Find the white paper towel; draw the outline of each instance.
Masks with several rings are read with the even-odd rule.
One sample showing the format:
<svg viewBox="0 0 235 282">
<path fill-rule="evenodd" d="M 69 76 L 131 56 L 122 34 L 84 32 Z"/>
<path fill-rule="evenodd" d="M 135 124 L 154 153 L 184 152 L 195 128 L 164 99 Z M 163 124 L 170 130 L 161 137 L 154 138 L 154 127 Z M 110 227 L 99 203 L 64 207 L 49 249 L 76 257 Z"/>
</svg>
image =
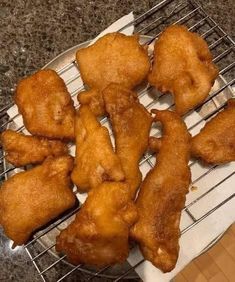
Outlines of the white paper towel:
<svg viewBox="0 0 235 282">
<path fill-rule="evenodd" d="M 180 242 L 180 255 L 175 269 L 168 274 L 164 274 L 156 268 L 149 262 L 146 261 L 135 269 L 143 281 L 148 282 L 155 282 L 168 281 L 172 278 L 187 264 L 194 258 L 199 255 L 206 246 L 214 239 L 229 227 L 235 221 L 235 198 L 233 198 L 192 228 L 182 235 Z M 235 175 L 233 175 L 195 204 L 188 209 L 194 214 L 197 220 L 230 196 L 234 195 L 235 185 Z M 189 193 L 187 196 L 186 206 L 210 189 L 215 186 L 221 181 L 235 171 L 235 162 L 226 165 L 218 167 L 200 180 L 196 182 L 197 189 Z M 100 37 L 107 33 L 117 31 L 133 21 L 133 14 L 132 12 L 117 21 L 106 29 L 90 43 L 94 42 Z M 208 168 L 202 166 L 200 163 L 196 162 L 192 167 L 192 181 L 194 181 L 206 172 Z M 137 247 L 131 251 L 128 261 L 133 266 L 143 258 Z M 196 111 L 184 118 L 188 128 L 197 122 L 202 120 Z M 154 105 L 158 109 L 167 109 L 172 102 L 170 95 L 165 95 L 161 102 Z M 182 214 L 181 225 L 181 231 L 194 223 L 184 210 Z M 80 78 L 78 83 L 78 80 L 68 86 L 70 93 L 74 93 L 77 89 L 83 85 Z M 190 131 L 193 136 L 204 126 L 205 122 L 203 121 Z M 141 170 L 144 177 L 150 169 L 148 163 L 141 164 Z M 18 114 L 17 106 L 14 106 L 8 110 L 8 115 L 12 117 Z M 152 101 L 148 95 L 144 95 L 141 99 L 141 103 L 146 106 Z M 21 116 L 18 116 L 14 121 L 16 128 L 20 128 L 23 124 Z M 133 32 L 134 28 L 132 25 L 122 30 L 122 32 L 130 36 Z M 79 200 L 83 203 L 86 198 L 86 194 L 78 195 Z M 71 69 L 69 74 L 65 74 L 61 77 L 66 81 L 66 76 L 78 70 Z M 70 150 L 74 156 L 75 148 L 74 145 Z M 151 134 L 155 134 L 157 129 L 153 129 Z M 155 162 L 154 157 L 150 161 Z M 105 126 L 110 127 L 107 122 Z M 28 131 L 24 130 L 25 134 Z"/>
</svg>

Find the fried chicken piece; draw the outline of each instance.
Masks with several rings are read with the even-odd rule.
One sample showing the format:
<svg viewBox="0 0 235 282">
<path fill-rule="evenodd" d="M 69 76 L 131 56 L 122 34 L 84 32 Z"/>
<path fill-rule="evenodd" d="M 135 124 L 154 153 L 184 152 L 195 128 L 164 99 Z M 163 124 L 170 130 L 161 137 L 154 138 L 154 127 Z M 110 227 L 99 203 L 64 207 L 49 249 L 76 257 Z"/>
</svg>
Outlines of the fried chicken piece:
<svg viewBox="0 0 235 282">
<path fill-rule="evenodd" d="M 146 49 L 140 45 L 138 36 L 128 36 L 117 32 L 115 33 L 109 33 L 98 40 L 92 45 L 77 51 L 76 56 L 77 61 L 83 81 L 86 84 L 91 88 L 91 92 L 85 93 L 78 96 L 78 100 L 83 104 L 88 104 L 90 101 L 90 106 L 93 112 L 103 115 L 105 113 L 100 92 L 111 83 L 117 83 L 128 89 L 132 89 L 139 84 L 146 78 L 150 68 L 150 63 Z M 87 99 L 84 95 L 88 95 Z"/>
<path fill-rule="evenodd" d="M 75 203 L 76 198 L 70 187 L 71 182 L 70 181 L 69 174 L 73 166 L 73 158 L 69 156 L 62 156 L 55 158 L 49 157 L 43 164 L 27 171 L 18 173 L 3 183 L 0 190 L 0 223 L 4 229 L 7 236 L 14 241 L 14 245 L 21 245 L 27 242 L 32 233 L 58 216 L 66 210 L 72 207 Z"/>
<path fill-rule="evenodd" d="M 95 116 L 103 116 L 105 113 L 103 95 L 102 97 L 102 92 L 96 89 L 92 88 L 92 89 L 79 93 L 77 97 L 78 101 L 81 105 L 85 105 L 89 106 L 91 110 Z"/>
<path fill-rule="evenodd" d="M 137 221 L 137 215 L 135 207 L 131 199 L 133 198 L 142 178 L 138 164 L 141 157 L 147 148 L 149 132 L 152 120 L 150 115 L 144 107 L 139 102 L 136 96 L 133 92 L 126 90 L 115 84 L 113 84 L 105 89 L 103 93 L 106 109 L 110 115 L 116 139 L 116 152 L 120 159 L 126 178 L 126 182 L 105 182 L 95 187 L 89 192 L 87 200 L 71 225 L 61 233 L 57 239 L 56 250 L 66 254 L 70 262 L 76 264 L 83 263 L 100 267 L 122 262 L 127 258 L 129 250 L 128 242 L 129 228 Z M 88 157 L 94 161 L 95 156 L 99 153 L 100 146 L 91 145 L 98 148 L 97 154 L 92 153 L 93 158 Z M 93 125 L 89 131 L 95 134 L 97 130 Z M 83 126 L 79 124 L 80 134 Z M 89 118 L 86 118 L 87 124 L 90 124 Z M 79 151 L 79 143 L 77 147 Z"/>
<path fill-rule="evenodd" d="M 113 150 L 109 134 L 108 129 L 101 125 L 91 111 L 88 106 L 81 106 L 77 114 L 75 122 L 76 150 L 75 165 L 71 175 L 73 181 L 81 192 L 86 192 L 91 189 L 92 189 L 107 180 L 120 181 L 124 180 L 124 173 L 122 169 L 120 160 Z"/>
<path fill-rule="evenodd" d="M 140 45 L 138 36 L 127 36 L 118 32 L 114 33 L 110 33 L 97 40 L 92 46 L 77 50 L 76 57 L 83 82 L 91 88 L 103 89 L 111 83 L 116 83 L 120 84 L 124 87 L 131 89 L 142 82 L 146 77 L 150 68 L 150 64 L 147 52 L 144 47 Z"/>
<path fill-rule="evenodd" d="M 127 183 L 129 184 L 132 197 L 134 197 L 136 191 L 140 184 L 142 179 L 142 175 L 139 168 L 139 160 L 147 149 L 149 135 L 152 119 L 150 114 L 139 101 L 136 94 L 133 92 L 125 89 L 116 84 L 112 84 L 103 91 L 103 93 L 106 109 L 110 117 L 115 137 L 116 152 L 120 159 L 126 178 Z"/>
<path fill-rule="evenodd" d="M 164 272 L 171 271 L 175 266 L 178 257 L 179 247 L 178 241 L 180 236 L 180 232 L 179 227 L 181 212 L 185 204 L 185 200 L 191 178 L 188 164 L 190 153 L 190 135 L 187 130 L 186 126 L 177 114 L 169 111 L 153 111 L 157 114 L 155 119 L 163 124 L 163 136 L 160 140 L 155 138 L 150 138 L 150 147 L 155 150 L 159 151 L 155 167 L 148 173 L 141 186 L 136 203 L 139 216 L 139 220 L 131 229 L 131 237 L 136 240 L 139 244 L 144 257 L 154 265 L 159 268 Z"/>
<path fill-rule="evenodd" d="M 47 69 L 49 70 L 41 70 L 30 76 L 20 81 L 17 87 L 14 98 L 19 110 L 22 115 L 25 126 L 30 133 L 34 135 L 44 136 L 44 137 L 70 140 L 74 140 L 74 122 L 75 110 L 73 104 L 73 102 L 64 82 L 55 71 Z"/>
<path fill-rule="evenodd" d="M 169 92 L 174 95 L 175 105 L 175 109 L 178 114 L 182 115 L 186 113 L 191 109 L 203 102 L 208 95 L 218 74 L 218 70 L 212 61 L 212 56 L 206 42 L 201 37 L 195 33 L 189 32 L 186 27 L 178 25 L 172 25 L 165 30 L 155 44 L 154 51 L 154 62 L 153 67 L 148 79 L 151 85 L 153 85 L 159 90 L 164 93 Z"/>
<path fill-rule="evenodd" d="M 1 143 L 6 154 L 5 159 L 16 167 L 24 166 L 30 164 L 34 164 L 41 163 L 49 156 L 54 156 L 54 157 L 63 155 L 68 153 L 68 149 L 66 145 L 62 142 L 58 140 L 49 140 L 45 138 L 41 137 L 31 136 L 27 136 L 21 133 L 16 132 L 12 130 L 5 130 L 1 135 Z"/>
<path fill-rule="evenodd" d="M 104 182 L 89 192 L 88 197 L 81 209 L 76 216 L 75 220 L 57 237 L 56 250 L 65 253 L 69 261 L 76 265 L 82 263 L 99 267 L 120 263 L 125 261 L 128 255 L 129 251 L 128 239 L 130 226 L 137 220 L 137 216 L 136 209 L 133 203 L 130 199 L 129 194 L 128 185 L 122 182 Z"/>
<path fill-rule="evenodd" d="M 58 236 L 56 247 L 57 251 L 65 253 L 69 261 L 75 264 L 82 263 L 102 267 L 125 261 L 128 255 L 129 251 L 128 239 L 130 227 L 136 222 L 137 218 L 136 209 L 131 199 L 134 197 L 136 190 L 141 180 L 141 174 L 139 170 L 138 163 L 140 158 L 147 147 L 149 132 L 151 124 L 151 116 L 139 102 L 135 94 L 114 84 L 104 90 L 104 98 L 106 107 L 111 117 L 116 137 L 116 144 L 117 154 L 120 158 L 126 177 L 126 182 L 103 182 L 99 186 L 97 182 L 89 193 L 86 201 L 77 215 L 73 223 Z M 91 113 L 88 107 L 82 106 L 83 111 L 80 116 L 85 115 L 76 120 L 76 125 L 80 130 L 76 138 L 78 154 L 84 144 L 89 148 L 85 150 L 89 155 L 84 162 L 86 168 L 91 164 L 97 163 L 95 159 L 101 154 L 101 157 L 108 160 L 101 148 L 111 148 L 111 144 L 107 146 L 97 144 L 100 135 L 102 135 L 96 132 L 102 128 Z M 84 142 L 84 135 L 82 128 L 86 128 L 88 135 L 86 142 Z M 104 129 L 105 135 L 105 140 L 109 140 L 108 132 Z M 81 176 L 76 178 L 81 181 Z M 103 140 L 99 144 L 104 144 Z M 93 147 L 96 151 L 92 151 Z M 87 172 L 91 172 L 90 168 Z"/>
<path fill-rule="evenodd" d="M 191 151 L 193 156 L 200 158 L 207 163 L 214 164 L 218 164 L 230 162 L 235 160 L 235 99 L 231 99 L 228 101 L 228 105 L 226 109 L 219 113 L 207 123 L 200 133 L 192 138 L 192 144 Z"/>
</svg>

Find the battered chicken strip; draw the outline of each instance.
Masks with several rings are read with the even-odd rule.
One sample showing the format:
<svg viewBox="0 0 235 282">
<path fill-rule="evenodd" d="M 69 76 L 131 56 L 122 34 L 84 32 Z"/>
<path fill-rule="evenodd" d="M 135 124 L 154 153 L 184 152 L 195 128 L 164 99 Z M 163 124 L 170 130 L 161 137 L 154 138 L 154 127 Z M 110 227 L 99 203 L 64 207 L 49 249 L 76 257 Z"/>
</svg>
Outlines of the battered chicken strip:
<svg viewBox="0 0 235 282">
<path fill-rule="evenodd" d="M 0 191 L 0 222 L 7 236 L 14 241 L 14 245 L 21 245 L 27 242 L 32 233 L 58 216 L 66 210 L 72 207 L 75 203 L 76 198 L 70 187 L 71 182 L 69 176 L 73 166 L 73 158 L 69 156 L 60 156 L 62 157 L 53 158 L 49 157 L 44 163 L 30 170 L 16 174 L 2 184 Z"/>
<path fill-rule="evenodd" d="M 148 77 L 150 84 L 154 86 L 163 93 L 169 92 L 174 95 L 175 105 L 175 109 L 178 114 L 182 115 L 186 113 L 191 109 L 203 102 L 208 95 L 218 74 L 218 70 L 212 61 L 212 56 L 206 43 L 200 36 L 195 33 L 189 32 L 186 27 L 178 25 L 172 25 L 165 30 L 155 44 L 154 51 L 154 62 L 152 70 Z"/>
<path fill-rule="evenodd" d="M 45 138 L 41 137 L 31 136 L 27 136 L 21 133 L 16 132 L 12 130 L 5 130 L 1 135 L 1 143 L 6 154 L 5 159 L 16 167 L 24 166 L 30 164 L 34 164 L 41 163 L 49 156 L 54 156 L 54 157 L 63 155 L 68 153 L 68 148 L 65 144 L 58 140 L 49 140 Z"/>
<path fill-rule="evenodd" d="M 214 164 L 226 163 L 228 162 L 235 161 L 235 99 L 231 99 L 228 101 L 228 105 L 226 109 L 219 113 L 207 123 L 200 133 L 192 138 L 192 145 L 191 150 L 194 157 L 200 158 L 207 163 Z"/>
<path fill-rule="evenodd" d="M 115 137 L 116 152 L 120 159 L 126 178 L 127 183 L 130 185 L 131 196 L 134 197 L 136 191 L 140 184 L 142 179 L 142 175 L 139 169 L 139 162 L 145 151 L 147 151 L 149 134 L 152 121 L 151 115 L 138 100 L 137 95 L 133 92 L 125 89 L 116 84 L 112 84 L 103 91 L 103 93 L 106 109 L 110 117 Z"/>
<path fill-rule="evenodd" d="M 77 114 L 75 124 L 76 148 L 75 166 L 72 172 L 72 180 L 77 185 L 79 192 L 85 192 L 96 187 L 103 182 L 108 180 L 119 181 L 123 181 L 125 176 L 122 169 L 120 160 L 113 150 L 109 134 L 108 129 L 101 125 L 91 111 L 88 106 L 81 106 Z"/>
<path fill-rule="evenodd" d="M 77 51 L 76 56 L 77 61 L 83 82 L 89 86 L 92 90 L 92 94 L 89 92 L 78 95 L 78 102 L 87 104 L 90 100 L 90 106 L 92 110 L 98 108 L 98 112 L 104 114 L 104 109 L 100 92 L 111 83 L 117 83 L 128 89 L 132 89 L 143 81 L 147 77 L 150 67 L 150 61 L 148 57 L 147 50 L 139 44 L 139 40 L 138 36 L 127 36 L 117 32 L 115 33 L 109 33 L 98 40 L 92 45 Z M 87 99 L 83 98 L 86 93 L 88 95 Z M 95 91 L 97 94 L 98 98 L 95 98 Z M 101 105 L 96 105 L 98 101 Z M 97 113 L 96 109 L 93 113 Z"/>
<path fill-rule="evenodd" d="M 177 114 L 169 111 L 155 111 L 156 115 L 155 120 L 161 122 L 163 126 L 163 136 L 160 140 L 155 138 L 150 138 L 150 147 L 155 150 L 159 151 L 155 167 L 148 173 L 141 186 L 136 203 L 139 216 L 139 220 L 131 229 L 131 237 L 136 240 L 139 244 L 144 257 L 154 265 L 159 268 L 164 272 L 171 271 L 175 266 L 178 257 L 180 232 L 179 227 L 181 212 L 185 204 L 185 200 L 191 178 L 188 164 L 190 153 L 190 136 L 184 123 Z"/>
<path fill-rule="evenodd" d="M 67 255 L 67 259 L 72 263 L 76 265 L 82 263 L 99 267 L 120 263 L 125 261 L 128 255 L 129 251 L 128 239 L 130 226 L 137 220 L 137 216 L 136 209 L 133 203 L 130 199 L 129 194 L 128 185 L 122 182 L 104 182 L 89 192 L 88 197 L 86 201 L 77 215 L 74 221 L 64 230 L 60 234 L 57 238 L 56 250 Z"/>
<path fill-rule="evenodd" d="M 75 111 L 71 97 L 64 82 L 55 71 L 47 69 L 49 70 L 41 70 L 30 76 L 20 81 L 17 87 L 16 92 L 14 97 L 16 105 L 18 106 L 19 111 L 22 115 L 25 126 L 30 133 L 34 135 L 44 136 L 44 137 L 70 140 L 74 140 L 74 119 Z"/>
</svg>

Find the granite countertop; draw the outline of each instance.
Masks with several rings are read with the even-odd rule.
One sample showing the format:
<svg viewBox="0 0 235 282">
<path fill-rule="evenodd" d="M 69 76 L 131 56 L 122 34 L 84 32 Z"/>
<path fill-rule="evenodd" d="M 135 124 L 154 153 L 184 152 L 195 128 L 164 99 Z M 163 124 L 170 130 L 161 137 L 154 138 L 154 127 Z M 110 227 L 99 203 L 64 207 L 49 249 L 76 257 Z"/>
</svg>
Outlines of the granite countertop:
<svg viewBox="0 0 235 282">
<path fill-rule="evenodd" d="M 133 1 L 127 0 L 66 0 L 62 1 L 46 0 L 18 0 L 12 1 L 4 0 L 0 0 L 0 104 L 0 108 L 10 102 L 15 85 L 20 78 L 37 70 L 63 51 L 86 40 L 91 39 L 111 23 L 123 15 L 133 10 L 136 14 L 140 14 L 161 0 L 137 0 Z M 0 228 L 0 281 L 42 281 L 24 249 L 19 247 L 14 250 L 10 250 L 10 242 L 3 234 Z M 200 0 L 201 4 L 212 18 L 219 23 L 224 30 L 234 38 L 235 34 L 234 26 L 235 22 L 233 17 L 235 8 L 234 0 L 212 0 L 206 1 Z M 87 276 L 78 272 L 75 276 L 68 281 L 87 281 Z M 98 281 L 106 281 L 104 278 Z M 52 276 L 52 280 L 57 276 Z"/>
</svg>

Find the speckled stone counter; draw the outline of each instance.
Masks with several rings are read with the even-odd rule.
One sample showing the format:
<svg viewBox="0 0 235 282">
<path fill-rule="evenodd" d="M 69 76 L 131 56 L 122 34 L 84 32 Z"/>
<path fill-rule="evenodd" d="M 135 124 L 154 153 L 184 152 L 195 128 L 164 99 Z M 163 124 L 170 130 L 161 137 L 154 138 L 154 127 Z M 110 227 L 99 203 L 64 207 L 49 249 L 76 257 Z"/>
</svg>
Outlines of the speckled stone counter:
<svg viewBox="0 0 235 282">
<path fill-rule="evenodd" d="M 6 0 L 0 0 L 0 107 L 9 103 L 17 81 L 22 77 L 33 72 L 41 67 L 57 55 L 69 48 L 88 39 L 91 39 L 111 23 L 123 15 L 132 10 L 139 15 L 161 0 L 137 0 L 133 1 L 127 0 L 98 0 L 94 1 L 90 0 L 67 0 L 63 1 L 47 0 L 16 0 L 12 1 Z M 0 228 L 0 281 L 22 281 L 26 282 L 38 281 L 42 281 L 32 263 L 23 248 L 9 249 L 10 242 L 2 233 Z M 205 1 L 201 0 L 200 3 L 205 9 L 224 29 L 228 33 L 233 37 L 235 36 L 234 21 L 235 4 L 234 0 L 213 0 Z M 68 280 L 71 281 L 87 281 L 87 276 L 78 272 Z M 51 282 L 58 276 L 52 275 Z M 93 281 L 107 281 L 103 279 Z"/>
</svg>

